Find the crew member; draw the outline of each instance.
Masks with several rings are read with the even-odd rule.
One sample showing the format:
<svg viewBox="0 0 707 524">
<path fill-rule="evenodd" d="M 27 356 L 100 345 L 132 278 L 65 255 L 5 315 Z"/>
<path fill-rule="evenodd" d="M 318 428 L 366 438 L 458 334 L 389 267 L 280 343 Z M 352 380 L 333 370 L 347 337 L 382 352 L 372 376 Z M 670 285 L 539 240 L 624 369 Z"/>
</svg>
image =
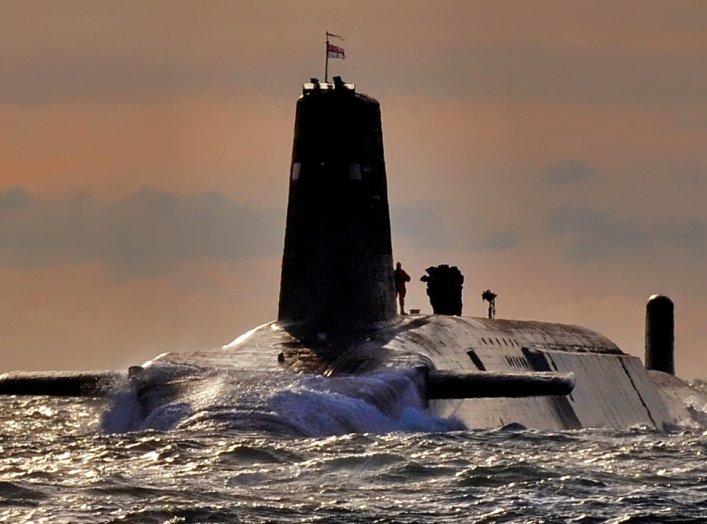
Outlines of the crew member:
<svg viewBox="0 0 707 524">
<path fill-rule="evenodd" d="M 411 278 L 408 274 L 402 267 L 400 262 L 397 262 L 394 272 L 396 295 L 397 295 L 400 307 L 400 315 L 406 315 L 404 304 L 405 303 L 406 289 L 406 282 L 410 282 Z"/>
</svg>

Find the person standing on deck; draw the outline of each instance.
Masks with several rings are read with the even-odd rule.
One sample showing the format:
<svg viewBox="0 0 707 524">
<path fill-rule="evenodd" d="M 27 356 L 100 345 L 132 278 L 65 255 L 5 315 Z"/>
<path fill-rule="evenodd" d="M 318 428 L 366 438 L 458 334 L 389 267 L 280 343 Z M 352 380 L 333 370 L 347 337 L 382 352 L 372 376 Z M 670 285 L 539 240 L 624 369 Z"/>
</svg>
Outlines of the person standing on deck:
<svg viewBox="0 0 707 524">
<path fill-rule="evenodd" d="M 406 282 L 410 282 L 411 278 L 408 274 L 402 267 L 400 262 L 397 262 L 394 272 L 396 295 L 397 295 L 400 307 L 400 315 L 406 315 L 404 304 L 405 303 L 406 287 Z"/>
</svg>

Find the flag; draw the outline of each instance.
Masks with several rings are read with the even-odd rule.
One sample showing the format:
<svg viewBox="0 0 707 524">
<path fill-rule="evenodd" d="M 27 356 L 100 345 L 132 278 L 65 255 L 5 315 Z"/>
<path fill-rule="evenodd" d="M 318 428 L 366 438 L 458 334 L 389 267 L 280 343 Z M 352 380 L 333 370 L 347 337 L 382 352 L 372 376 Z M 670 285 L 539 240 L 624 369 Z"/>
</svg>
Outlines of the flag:
<svg viewBox="0 0 707 524">
<path fill-rule="evenodd" d="M 342 36 L 335 34 L 327 32 L 328 33 L 326 33 L 328 37 L 333 37 L 341 40 L 345 40 Z"/>
<path fill-rule="evenodd" d="M 343 48 L 331 44 L 327 44 L 327 58 L 345 59 L 345 52 Z"/>
</svg>

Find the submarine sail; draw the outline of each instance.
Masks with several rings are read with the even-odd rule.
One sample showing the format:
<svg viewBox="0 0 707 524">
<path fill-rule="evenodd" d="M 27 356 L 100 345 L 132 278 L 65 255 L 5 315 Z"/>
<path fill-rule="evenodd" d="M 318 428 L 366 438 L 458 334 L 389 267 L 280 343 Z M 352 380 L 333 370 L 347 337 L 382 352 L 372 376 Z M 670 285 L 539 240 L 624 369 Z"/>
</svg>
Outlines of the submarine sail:
<svg viewBox="0 0 707 524">
<path fill-rule="evenodd" d="M 321 84 L 314 79 L 304 86 L 303 93 L 297 103 L 279 305 L 278 321 L 303 338 L 350 335 L 370 329 L 395 317 L 395 296 L 392 269 L 393 265 L 385 163 L 384 159 L 380 105 L 375 99 L 356 92 L 354 88 L 335 76 L 333 84 Z"/>
</svg>

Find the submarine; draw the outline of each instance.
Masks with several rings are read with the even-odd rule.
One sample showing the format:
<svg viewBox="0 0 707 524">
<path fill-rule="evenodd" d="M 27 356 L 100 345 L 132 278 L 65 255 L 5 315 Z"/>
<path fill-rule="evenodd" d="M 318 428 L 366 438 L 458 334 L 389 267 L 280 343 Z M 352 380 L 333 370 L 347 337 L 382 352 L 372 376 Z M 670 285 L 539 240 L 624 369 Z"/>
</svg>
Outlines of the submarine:
<svg viewBox="0 0 707 524">
<path fill-rule="evenodd" d="M 453 418 L 469 429 L 498 427 L 514 424 L 541 430 L 593 428 L 627 429 L 638 426 L 666 430 L 678 427 L 707 425 L 707 396 L 674 375 L 673 303 L 665 296 L 651 296 L 646 309 L 646 363 L 622 350 L 608 338 L 585 327 L 547 322 L 473 317 L 444 314 L 397 314 L 391 233 L 380 104 L 376 99 L 356 91 L 356 87 L 335 76 L 332 83 L 312 79 L 305 83 L 297 100 L 277 319 L 247 332 L 221 348 L 162 354 L 126 372 L 62 373 L 7 373 L 0 376 L 0 394 L 83 395 L 110 395 L 117 383 L 128 381 L 139 399 L 144 417 L 190 393 L 197 392 L 221 373 L 248 373 L 264 382 L 288 375 L 311 375 L 334 381 L 338 377 L 366 377 L 390 370 L 398 373 L 413 385 L 427 412 L 442 418 Z M 360 392 L 375 404 L 379 390 Z"/>
</svg>

